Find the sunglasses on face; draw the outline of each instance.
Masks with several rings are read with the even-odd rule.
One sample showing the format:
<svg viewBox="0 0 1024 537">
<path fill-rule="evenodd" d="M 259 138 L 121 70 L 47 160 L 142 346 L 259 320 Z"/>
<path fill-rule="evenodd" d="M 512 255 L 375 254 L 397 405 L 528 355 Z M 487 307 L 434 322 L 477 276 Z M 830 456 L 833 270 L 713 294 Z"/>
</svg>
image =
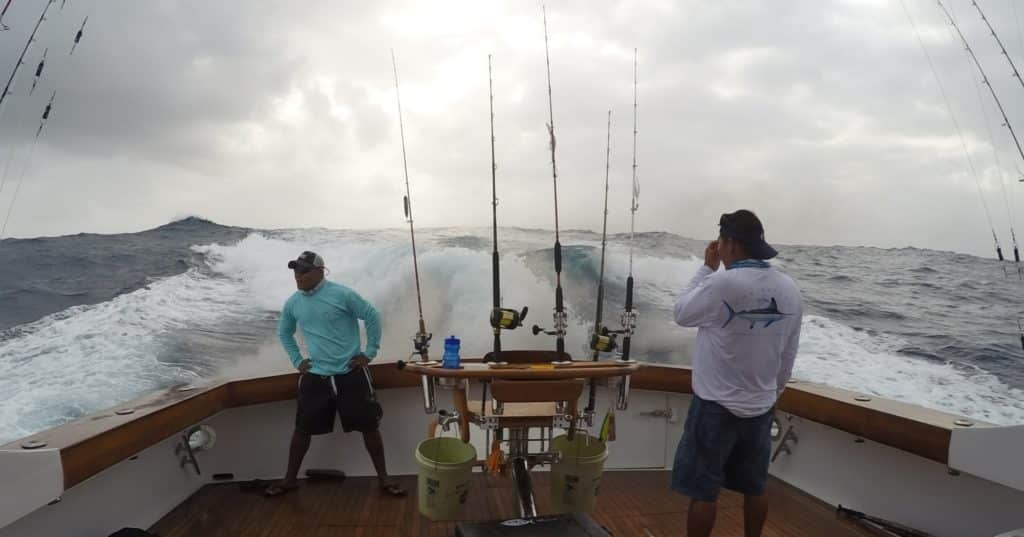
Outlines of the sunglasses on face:
<svg viewBox="0 0 1024 537">
<path fill-rule="evenodd" d="M 300 275 L 304 275 L 316 269 L 313 267 L 297 267 L 293 269 L 295 273 Z"/>
</svg>

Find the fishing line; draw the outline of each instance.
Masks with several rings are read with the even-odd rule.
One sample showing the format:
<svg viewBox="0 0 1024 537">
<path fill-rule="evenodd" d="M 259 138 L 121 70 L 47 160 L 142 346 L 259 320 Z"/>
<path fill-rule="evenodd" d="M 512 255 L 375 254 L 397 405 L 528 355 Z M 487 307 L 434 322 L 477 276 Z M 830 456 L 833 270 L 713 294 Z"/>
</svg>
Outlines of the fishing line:
<svg viewBox="0 0 1024 537">
<path fill-rule="evenodd" d="M 918 28 L 906 5 L 905 0 L 900 0 L 901 5 L 914 31 L 924 56 L 934 77 L 945 105 L 957 134 L 972 176 L 974 180 L 993 239 L 998 259 L 1002 261 L 1004 257 L 994 227 L 988 204 L 985 199 L 976 168 L 972 159 L 955 113 L 948 98 L 947 93 L 931 57 L 927 50 Z"/>
</svg>

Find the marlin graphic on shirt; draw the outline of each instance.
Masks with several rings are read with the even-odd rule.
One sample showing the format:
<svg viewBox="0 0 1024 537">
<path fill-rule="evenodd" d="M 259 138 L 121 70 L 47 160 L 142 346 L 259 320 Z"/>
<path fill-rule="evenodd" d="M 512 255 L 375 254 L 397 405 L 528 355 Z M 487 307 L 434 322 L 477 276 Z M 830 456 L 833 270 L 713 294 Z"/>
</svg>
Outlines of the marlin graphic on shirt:
<svg viewBox="0 0 1024 537">
<path fill-rule="evenodd" d="M 765 328 L 789 315 L 779 311 L 776 301 L 773 296 L 771 300 L 769 307 L 765 308 L 747 310 L 736 312 L 727 302 L 723 301 L 729 312 L 729 317 L 722 328 L 726 327 L 736 316 L 746 321 L 750 322 L 750 329 L 753 329 L 758 322 L 763 322 Z"/>
</svg>

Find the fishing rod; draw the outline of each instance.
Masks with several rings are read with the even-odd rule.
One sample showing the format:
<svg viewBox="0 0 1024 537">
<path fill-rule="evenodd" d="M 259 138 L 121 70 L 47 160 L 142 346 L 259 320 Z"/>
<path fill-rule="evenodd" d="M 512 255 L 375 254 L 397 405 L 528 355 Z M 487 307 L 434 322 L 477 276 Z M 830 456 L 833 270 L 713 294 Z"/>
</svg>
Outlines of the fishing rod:
<svg viewBox="0 0 1024 537">
<path fill-rule="evenodd" d="M 1018 80 L 1022 87 L 1024 87 L 1024 82 L 1012 59 L 1004 45 L 988 19 L 985 15 L 980 6 L 976 0 L 972 0 L 972 4 L 976 9 L 1000 48 L 1002 54 L 1006 59 L 1011 67 L 1013 74 L 1012 76 Z"/>
<path fill-rule="evenodd" d="M 998 45 L 1002 54 L 1006 59 L 1010 66 L 1013 72 L 1013 77 L 1015 77 L 1024 89 L 1024 80 L 1021 76 L 1006 48 L 976 0 L 972 0 L 972 4 L 976 9 Z M 1016 264 L 1020 262 L 1020 256 L 1014 231 L 1011 224 L 1011 234 L 1014 250 L 1014 256 Z M 1021 276 L 1021 270 L 1018 266 L 1018 275 Z M 1005 192 L 1005 184 L 1004 187 L 1004 197 L 1008 198 Z M 1024 182 L 1024 176 L 1018 180 Z M 994 146 L 992 151 L 996 152 Z M 1008 206 L 1008 213 L 1010 211 Z"/>
<path fill-rule="evenodd" d="M 3 223 L 0 227 L 0 238 L 4 235 L 27 172 L 31 164 L 34 153 L 44 129 L 49 121 L 58 89 L 54 88 L 42 114 L 39 124 L 20 174 L 5 217 Z M 30 96 L 36 87 L 44 69 L 48 48 L 44 52 L 41 60 L 36 69 L 32 87 L 29 93 Z M 0 192 L 6 185 L 9 168 L 14 159 L 14 151 L 13 146 L 4 169 L 3 174 L 0 178 Z M 32 34 L 34 36 L 41 22 L 45 18 L 46 12 L 55 0 L 48 0 L 46 7 Z M 75 37 L 73 46 L 78 46 L 82 36 L 82 30 L 80 29 Z M 35 37 L 31 37 L 22 54 L 22 59 L 19 59 L 19 64 L 23 62 L 24 53 Z M 88 15 L 83 22 L 82 29 L 88 19 Z M 20 128 L 22 117 L 18 122 L 18 127 Z"/>
<path fill-rule="evenodd" d="M 626 297 L 624 310 L 621 316 L 622 331 L 623 337 L 622 342 L 621 361 L 630 362 L 631 339 L 636 327 L 637 314 L 633 308 L 634 277 L 633 272 L 633 260 L 635 225 L 636 213 L 638 209 L 639 185 L 637 159 L 637 136 L 638 130 L 637 126 L 638 108 L 637 104 L 638 86 L 638 51 L 634 48 L 634 94 L 632 184 L 632 194 L 630 210 L 631 214 L 630 244 L 629 257 L 629 270 L 626 285 Z M 620 406 L 625 403 L 620 400 Z"/>
<path fill-rule="evenodd" d="M 53 4 L 54 0 L 47 0 L 46 4 L 17 60 L 10 76 L 4 88 L 0 94 L 0 115 L 1 117 L 4 109 L 3 106 L 7 98 L 11 93 L 11 89 L 17 74 L 31 45 L 35 41 L 35 37 L 41 24 L 45 19 L 46 14 L 51 5 Z M 6 12 L 6 6 L 4 11 Z"/>
<path fill-rule="evenodd" d="M 556 350 L 560 360 L 565 350 L 564 339 L 567 327 L 567 317 L 564 307 L 563 292 L 561 282 L 562 254 L 559 233 L 556 152 L 556 141 L 553 114 L 553 107 L 550 68 L 550 61 L 546 15 L 546 9 L 542 7 L 543 13 L 549 108 L 549 121 L 547 125 L 551 155 L 554 196 L 555 229 L 554 260 L 556 278 L 555 305 L 553 317 L 554 329 L 549 331 L 544 329 L 537 325 L 533 326 L 532 331 L 534 335 L 542 333 L 556 336 Z"/>
<path fill-rule="evenodd" d="M 614 333 L 623 335 L 619 363 L 635 363 L 630 357 L 631 347 L 631 339 L 636 327 L 637 314 L 633 307 L 634 282 L 633 269 L 633 259 L 635 232 L 635 221 L 638 208 L 639 186 L 637 159 L 638 109 L 638 51 L 634 48 L 634 93 L 633 126 L 632 188 L 630 209 L 631 215 L 629 263 L 624 310 L 619 318 L 623 329 L 614 331 Z M 628 406 L 627 394 L 629 393 L 631 376 L 623 376 L 615 409 L 626 410 Z M 615 345 L 614 338 L 611 342 L 613 349 Z"/>
<path fill-rule="evenodd" d="M 883 519 L 866 514 L 862 512 L 846 508 L 839 504 L 836 510 L 837 515 L 847 517 L 870 529 L 874 530 L 885 536 L 898 537 L 934 537 L 933 535 L 916 529 Z"/>
<path fill-rule="evenodd" d="M 424 322 L 418 264 L 415 241 L 414 224 L 412 211 L 405 142 L 404 135 L 404 125 L 402 117 L 398 75 L 395 55 L 393 49 L 391 51 L 394 75 L 402 152 L 403 170 L 405 179 L 406 193 L 403 201 L 405 217 L 409 224 L 418 310 L 418 330 L 412 339 L 414 350 L 410 356 L 419 354 L 423 362 L 429 361 L 429 346 L 432 334 L 427 332 Z M 434 388 L 433 383 L 426 376 L 422 376 L 422 386 L 424 393 L 425 412 L 430 413 L 436 411 L 433 394 Z"/>
<path fill-rule="evenodd" d="M 3 23 L 3 18 L 6 14 L 13 0 L 6 0 L 3 8 L 0 12 L 0 31 L 5 31 L 10 29 L 10 27 Z"/>
<path fill-rule="evenodd" d="M 981 7 L 976 0 L 972 0 L 971 3 L 978 12 L 995 41 L 1002 53 L 1002 56 L 1006 57 L 1011 69 L 1014 73 L 1014 76 L 1020 84 L 1024 89 L 1024 80 L 1014 63 L 1014 59 L 1007 50 L 1006 46 L 1002 45 L 1002 41 L 999 36 L 995 31 Z M 1015 234 L 1013 228 L 1010 228 L 1010 235 L 1014 243 L 1014 261 L 1019 263 L 1021 259 L 1020 252 L 1017 247 L 1017 234 Z M 1020 267 L 1017 267 L 1017 273 L 1018 277 L 1022 277 Z M 1024 177 L 1019 177 L 1017 181 L 1024 181 Z"/>
<path fill-rule="evenodd" d="M 498 201 L 496 193 L 496 161 L 494 125 L 494 103 L 492 57 L 488 55 L 489 100 L 490 120 L 490 133 L 492 185 L 493 249 L 492 256 L 492 291 L 493 305 L 489 320 L 493 331 L 493 351 L 490 359 L 495 362 L 499 362 L 502 349 L 501 340 L 501 331 L 514 329 L 520 327 L 528 314 L 528 307 L 524 307 L 521 311 L 501 307 L 500 265 L 499 261 L 498 240 L 497 209 Z M 486 402 L 488 398 L 489 382 L 483 382 L 480 415 L 486 415 Z M 486 448 L 491 450 L 491 457 L 496 457 L 491 440 L 491 432 L 489 428 L 486 432 L 485 443 Z M 495 439 L 500 442 L 502 432 L 497 430 Z"/>
<path fill-rule="evenodd" d="M 27 157 L 16 185 L 15 190 L 10 201 L 2 226 L 0 226 L 0 239 L 5 235 L 7 226 L 19 195 L 21 187 L 30 165 L 36 147 L 41 134 L 48 121 L 56 94 L 56 90 L 54 90 L 45 108 L 41 117 L 40 124 L 35 135 Z"/>
<path fill-rule="evenodd" d="M 31 96 L 36 88 L 45 67 L 45 64 L 48 51 L 48 46 L 44 51 L 36 70 L 34 76 L 32 85 L 29 94 Z"/>
<path fill-rule="evenodd" d="M 600 353 L 614 351 L 616 347 L 616 334 L 609 331 L 607 327 L 602 325 L 604 290 L 604 273 L 606 250 L 609 182 L 610 170 L 610 147 L 611 111 L 609 109 L 607 123 L 606 171 L 603 222 L 601 250 L 594 332 L 592 334 L 590 342 L 590 348 L 592 352 L 592 361 L 599 361 Z M 596 385 L 592 378 L 589 382 L 589 392 L 588 405 L 586 409 L 588 413 L 594 411 L 596 404 Z"/>
<path fill-rule="evenodd" d="M 952 26 L 955 30 L 966 50 L 969 54 L 980 74 L 982 79 L 982 83 L 988 88 L 993 99 L 1014 142 L 1015 146 L 1023 163 L 1024 161 L 1024 151 L 1001 102 L 997 95 L 976 55 L 966 39 L 952 15 L 941 0 L 936 0 L 937 4 L 946 16 Z"/>
<path fill-rule="evenodd" d="M 962 131 L 941 79 L 913 18 L 904 0 L 900 0 L 903 10 L 915 32 L 919 45 L 932 73 L 939 91 L 958 137 L 971 174 L 974 180 L 978 193 L 992 236 L 999 261 L 1004 261 L 1003 253 L 994 226 L 990 211 L 981 186 L 979 176 L 969 151 Z M 937 0 L 941 6 L 941 0 Z"/>
<path fill-rule="evenodd" d="M 73 55 L 80 41 L 84 34 L 84 30 L 88 20 L 88 15 L 84 19 L 80 28 L 74 37 L 73 44 L 69 53 L 69 55 Z"/>
<path fill-rule="evenodd" d="M 488 55 L 488 62 L 490 109 L 490 123 L 491 135 L 490 139 L 492 163 L 491 169 L 492 175 L 492 205 L 493 227 L 492 278 L 493 306 L 490 317 L 490 323 L 493 329 L 493 361 L 500 361 L 501 345 L 501 329 L 511 330 L 521 326 L 528 313 L 528 307 L 524 307 L 521 311 L 501 307 L 500 273 L 498 243 L 497 207 L 498 201 L 496 194 L 496 168 L 494 122 L 494 103 L 491 55 Z M 486 392 L 482 399 L 486 401 Z"/>
</svg>

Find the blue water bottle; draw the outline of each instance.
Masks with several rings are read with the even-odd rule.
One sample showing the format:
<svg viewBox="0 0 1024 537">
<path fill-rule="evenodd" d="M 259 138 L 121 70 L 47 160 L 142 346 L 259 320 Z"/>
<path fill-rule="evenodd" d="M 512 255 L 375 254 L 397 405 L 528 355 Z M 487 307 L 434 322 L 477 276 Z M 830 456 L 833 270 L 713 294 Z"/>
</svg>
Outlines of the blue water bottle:
<svg viewBox="0 0 1024 537">
<path fill-rule="evenodd" d="M 460 340 L 453 335 L 444 340 L 444 351 L 442 368 L 456 369 L 460 368 L 460 358 L 459 354 L 460 344 Z"/>
</svg>

